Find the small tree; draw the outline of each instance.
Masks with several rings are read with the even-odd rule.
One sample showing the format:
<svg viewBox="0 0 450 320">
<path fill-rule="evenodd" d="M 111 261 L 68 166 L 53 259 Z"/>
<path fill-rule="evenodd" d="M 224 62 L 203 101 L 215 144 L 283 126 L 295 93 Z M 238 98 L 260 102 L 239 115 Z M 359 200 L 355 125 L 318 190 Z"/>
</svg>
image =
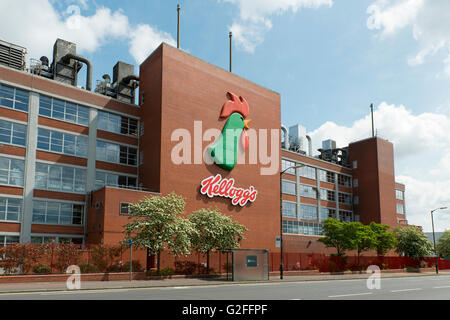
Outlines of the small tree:
<svg viewBox="0 0 450 320">
<path fill-rule="evenodd" d="M 157 255 L 157 267 L 158 275 L 160 272 L 160 258 L 161 254 L 167 247 L 173 254 L 177 256 L 182 254 L 186 255 L 190 253 L 191 243 L 190 239 L 195 230 L 191 223 L 179 216 L 183 213 L 185 202 L 181 196 L 172 193 L 166 196 L 154 196 L 150 198 L 145 198 L 138 203 L 131 205 L 131 213 L 129 218 L 135 220 L 125 225 L 124 231 L 127 235 L 127 240 L 131 239 L 136 247 L 147 249 L 153 254 Z"/>
<path fill-rule="evenodd" d="M 217 209 L 201 209 L 193 213 L 189 218 L 197 231 L 192 238 L 192 247 L 199 252 L 205 253 L 207 257 L 207 271 L 209 274 L 209 260 L 210 252 L 214 250 L 227 249 L 231 249 L 239 247 L 239 242 L 243 237 L 243 233 L 249 229 L 223 214 Z"/>
<path fill-rule="evenodd" d="M 358 267 L 360 263 L 360 257 L 362 252 L 374 248 L 376 241 L 376 237 L 374 231 L 370 227 L 359 222 L 352 222 L 348 223 L 344 223 L 343 229 L 344 233 L 351 243 L 351 249 L 357 250 Z"/>
<path fill-rule="evenodd" d="M 436 248 L 439 256 L 442 257 L 450 257 L 450 230 L 446 230 L 442 236 L 440 238 L 437 243 Z"/>
<path fill-rule="evenodd" d="M 355 246 L 351 239 L 347 236 L 345 228 L 346 223 L 333 218 L 327 218 L 323 223 L 323 231 L 324 237 L 317 240 L 322 243 L 327 247 L 331 247 L 335 248 L 337 252 L 337 256 L 344 256 L 346 250 L 350 250 Z"/>
<path fill-rule="evenodd" d="M 417 227 L 413 226 L 407 227 L 399 227 L 394 230 L 397 241 L 397 246 L 396 251 L 400 254 L 414 259 L 418 259 L 427 255 L 432 254 L 433 250 L 433 246 L 421 229 Z"/>
<path fill-rule="evenodd" d="M 376 222 L 371 222 L 370 227 L 373 232 L 374 232 L 375 236 L 375 243 L 374 248 L 377 252 L 377 256 L 383 256 L 388 253 L 391 249 L 395 248 L 397 243 L 396 238 L 394 232 L 389 232 L 388 229 L 390 228 L 388 225 L 375 223 Z"/>
</svg>

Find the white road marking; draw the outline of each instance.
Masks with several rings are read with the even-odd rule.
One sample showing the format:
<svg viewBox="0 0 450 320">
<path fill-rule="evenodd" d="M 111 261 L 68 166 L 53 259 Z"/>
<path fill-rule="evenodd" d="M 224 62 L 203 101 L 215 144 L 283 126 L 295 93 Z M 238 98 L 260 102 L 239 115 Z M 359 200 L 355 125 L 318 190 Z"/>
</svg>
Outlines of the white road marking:
<svg viewBox="0 0 450 320">
<path fill-rule="evenodd" d="M 339 295 L 327 296 L 330 298 L 342 297 L 353 296 L 370 295 L 373 293 L 370 292 L 366 293 L 362 293 L 350 294 Z"/>
<path fill-rule="evenodd" d="M 450 286 L 440 286 L 436 287 L 432 287 L 435 289 L 448 288 L 450 288 Z"/>
<path fill-rule="evenodd" d="M 414 291 L 419 291 L 424 289 L 421 288 L 415 288 L 411 289 L 407 289 L 393 290 L 389 291 L 393 293 L 397 292 L 401 292 Z"/>
</svg>

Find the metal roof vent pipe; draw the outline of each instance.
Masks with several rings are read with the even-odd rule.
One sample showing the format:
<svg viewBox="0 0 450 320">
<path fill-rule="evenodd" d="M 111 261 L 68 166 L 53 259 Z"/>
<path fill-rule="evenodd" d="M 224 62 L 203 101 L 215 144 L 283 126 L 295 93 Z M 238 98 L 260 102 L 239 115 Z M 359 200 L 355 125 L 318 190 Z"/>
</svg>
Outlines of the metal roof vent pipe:
<svg viewBox="0 0 450 320">
<path fill-rule="evenodd" d="M 306 137 L 308 141 L 308 156 L 312 157 L 312 141 L 310 136 L 308 135 L 306 135 Z"/>
<path fill-rule="evenodd" d="M 69 64 L 71 59 L 81 62 L 86 64 L 87 68 L 87 70 L 86 75 L 87 73 L 86 82 L 86 90 L 91 91 L 92 85 L 92 69 L 90 61 L 86 58 L 69 53 L 70 54 L 67 54 L 61 59 L 63 63 Z"/>
<path fill-rule="evenodd" d="M 290 148 L 289 137 L 287 128 L 283 125 L 281 127 L 282 132 L 283 130 L 284 136 L 284 149 L 289 150 Z"/>
</svg>

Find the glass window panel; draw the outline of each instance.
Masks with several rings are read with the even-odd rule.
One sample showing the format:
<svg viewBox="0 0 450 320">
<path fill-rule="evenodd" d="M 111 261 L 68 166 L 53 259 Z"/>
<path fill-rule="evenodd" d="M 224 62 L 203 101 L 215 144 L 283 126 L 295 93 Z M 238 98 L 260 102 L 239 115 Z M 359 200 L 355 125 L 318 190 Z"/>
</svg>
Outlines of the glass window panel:
<svg viewBox="0 0 450 320">
<path fill-rule="evenodd" d="M 11 164 L 10 179 L 9 184 L 15 186 L 23 186 L 24 178 L 24 162 L 23 160 L 19 160 L 11 159 Z"/>
<path fill-rule="evenodd" d="M 84 125 L 88 125 L 89 123 L 89 110 L 87 107 L 79 106 L 78 107 L 78 124 Z"/>
<path fill-rule="evenodd" d="M 19 243 L 19 237 L 17 236 L 5 236 L 5 244 L 8 245 L 15 243 Z"/>
<path fill-rule="evenodd" d="M 9 87 L 2 85 L 0 85 L 0 105 L 10 108 L 13 108 L 14 104 L 14 88 Z"/>
<path fill-rule="evenodd" d="M 128 150 L 128 164 L 131 165 L 137 165 L 137 149 L 129 147 Z"/>
<path fill-rule="evenodd" d="M 61 177 L 62 167 L 56 166 L 49 166 L 49 174 L 48 185 L 48 189 L 60 190 L 61 188 Z"/>
<path fill-rule="evenodd" d="M 73 205 L 71 204 L 65 203 L 61 203 L 60 221 L 58 222 L 61 224 L 72 224 L 72 209 Z"/>
<path fill-rule="evenodd" d="M 6 213 L 7 199 L 5 198 L 0 198 L 0 220 L 6 220 Z"/>
<path fill-rule="evenodd" d="M 128 162 L 128 147 L 124 146 L 120 146 L 120 163 L 125 164 L 129 163 Z"/>
<path fill-rule="evenodd" d="M 31 243 L 34 244 L 42 244 L 43 240 L 43 238 L 41 237 L 32 236 L 31 239 Z"/>
<path fill-rule="evenodd" d="M 83 169 L 80 169 L 76 168 L 75 171 L 75 184 L 74 191 L 77 192 L 85 192 L 85 187 L 87 179 L 87 170 Z"/>
<path fill-rule="evenodd" d="M 127 176 L 119 176 L 118 179 L 118 185 L 122 187 L 126 187 L 127 185 Z"/>
<path fill-rule="evenodd" d="M 52 118 L 58 119 L 60 120 L 64 120 L 65 106 L 65 102 L 57 99 L 53 99 Z"/>
<path fill-rule="evenodd" d="M 82 205 L 78 205 L 74 204 L 73 207 L 73 217 L 72 224 L 74 224 L 78 225 L 82 224 L 82 217 L 84 209 L 84 206 Z"/>
<path fill-rule="evenodd" d="M 282 191 L 283 193 L 295 195 L 296 193 L 296 183 L 292 182 L 284 181 L 282 181 Z"/>
<path fill-rule="evenodd" d="M 288 217 L 295 218 L 297 217 L 296 210 L 297 206 L 296 203 L 283 201 L 282 205 L 282 209 L 283 217 Z"/>
<path fill-rule="evenodd" d="M 60 204 L 56 202 L 47 202 L 47 207 L 46 222 L 49 223 L 53 223 L 57 224 L 59 220 L 59 216 Z"/>
<path fill-rule="evenodd" d="M 39 99 L 39 115 L 50 117 L 51 117 L 51 109 L 52 99 L 48 97 L 42 96 L 40 96 Z"/>
<path fill-rule="evenodd" d="M 7 143 L 7 144 L 11 143 L 11 139 L 12 123 L 7 121 L 1 120 L 0 121 L 0 142 Z"/>
<path fill-rule="evenodd" d="M 128 187 L 137 187 L 137 178 L 133 177 L 128 177 Z"/>
<path fill-rule="evenodd" d="M 65 191 L 72 191 L 74 186 L 74 168 L 68 167 L 62 167 L 62 190 Z"/>
<path fill-rule="evenodd" d="M 88 138 L 84 136 L 78 136 L 76 139 L 76 155 L 82 157 L 87 157 L 88 147 Z"/>
<path fill-rule="evenodd" d="M 65 115 L 65 120 L 67 121 L 76 123 L 77 121 L 77 105 L 72 103 L 67 102 L 66 104 Z"/>
<path fill-rule="evenodd" d="M 36 163 L 35 180 L 35 187 L 41 189 L 47 189 L 48 169 L 48 165 L 40 163 Z"/>
<path fill-rule="evenodd" d="M 106 161 L 110 162 L 119 163 L 119 159 L 120 149 L 119 145 L 108 143 L 106 143 Z"/>
<path fill-rule="evenodd" d="M 29 92 L 19 89 L 15 89 L 15 109 L 24 111 L 28 111 L 28 104 L 29 96 Z"/>
<path fill-rule="evenodd" d="M 26 140 L 26 126 L 24 125 L 17 124 L 13 124 L 12 143 L 18 145 L 25 146 Z"/>
<path fill-rule="evenodd" d="M 39 128 L 38 129 L 38 133 L 37 148 L 40 149 L 45 150 L 49 150 L 50 146 L 50 131 L 45 129 Z"/>
<path fill-rule="evenodd" d="M 136 136 L 137 136 L 138 125 L 138 121 L 134 119 L 129 119 L 129 135 Z"/>
<path fill-rule="evenodd" d="M 21 211 L 22 204 L 22 200 L 18 199 L 10 199 L 12 198 L 8 199 L 7 213 L 7 217 L 6 220 L 11 221 L 19 221 L 19 219 Z"/>
<path fill-rule="evenodd" d="M 33 219 L 32 217 L 33 222 L 45 223 L 46 206 L 46 202 L 42 201 L 33 201 Z"/>
<path fill-rule="evenodd" d="M 64 153 L 67 154 L 71 155 L 75 155 L 75 149 L 76 145 L 75 140 L 76 142 L 76 136 L 69 134 L 64 134 Z"/>
<path fill-rule="evenodd" d="M 97 141 L 96 146 L 96 159 L 101 161 L 105 161 L 106 159 L 106 143 L 102 141 Z"/>
<path fill-rule="evenodd" d="M 124 134 L 128 134 L 129 130 L 128 132 L 128 118 L 124 117 L 121 117 L 121 129 L 120 133 Z"/>
<path fill-rule="evenodd" d="M 10 160 L 6 158 L 0 157 L 0 183 L 3 184 L 9 184 L 9 168 Z"/>
<path fill-rule="evenodd" d="M 96 174 L 96 188 L 100 188 L 104 186 L 105 186 L 106 178 L 106 173 L 97 171 Z"/>
<path fill-rule="evenodd" d="M 53 151 L 58 152 L 62 152 L 63 142 L 63 133 L 54 131 L 51 131 L 50 146 L 50 150 Z"/>
<path fill-rule="evenodd" d="M 114 174 L 107 174 L 106 177 L 106 185 L 109 186 L 118 186 L 119 184 L 119 176 Z"/>
</svg>

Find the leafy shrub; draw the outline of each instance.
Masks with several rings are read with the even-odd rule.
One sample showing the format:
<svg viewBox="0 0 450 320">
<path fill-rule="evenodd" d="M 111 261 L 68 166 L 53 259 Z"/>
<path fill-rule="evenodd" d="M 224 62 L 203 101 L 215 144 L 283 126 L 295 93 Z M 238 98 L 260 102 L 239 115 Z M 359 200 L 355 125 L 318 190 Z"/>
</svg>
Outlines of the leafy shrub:
<svg viewBox="0 0 450 320">
<path fill-rule="evenodd" d="M 80 265 L 80 269 L 81 273 L 95 273 L 99 272 L 98 268 L 93 264 L 84 263 Z"/>
<path fill-rule="evenodd" d="M 176 261 L 175 264 L 175 273 L 180 274 L 195 274 L 197 269 L 198 269 L 198 264 L 192 261 Z"/>
<path fill-rule="evenodd" d="M 420 264 L 420 268 L 428 268 L 428 263 L 425 261 L 421 261 Z"/>
<path fill-rule="evenodd" d="M 169 267 L 166 267 L 160 270 L 160 275 L 165 276 L 172 276 L 174 273 L 174 269 Z"/>
<path fill-rule="evenodd" d="M 33 268 L 33 272 L 37 274 L 50 274 L 51 272 L 51 270 L 49 266 L 45 265 L 38 265 Z"/>
<path fill-rule="evenodd" d="M 138 272 L 143 271 L 143 267 L 141 266 L 140 261 L 136 260 L 132 260 L 132 266 L 133 272 Z M 130 266 L 129 262 L 127 262 L 122 265 L 122 272 L 129 272 L 130 270 Z"/>
</svg>

